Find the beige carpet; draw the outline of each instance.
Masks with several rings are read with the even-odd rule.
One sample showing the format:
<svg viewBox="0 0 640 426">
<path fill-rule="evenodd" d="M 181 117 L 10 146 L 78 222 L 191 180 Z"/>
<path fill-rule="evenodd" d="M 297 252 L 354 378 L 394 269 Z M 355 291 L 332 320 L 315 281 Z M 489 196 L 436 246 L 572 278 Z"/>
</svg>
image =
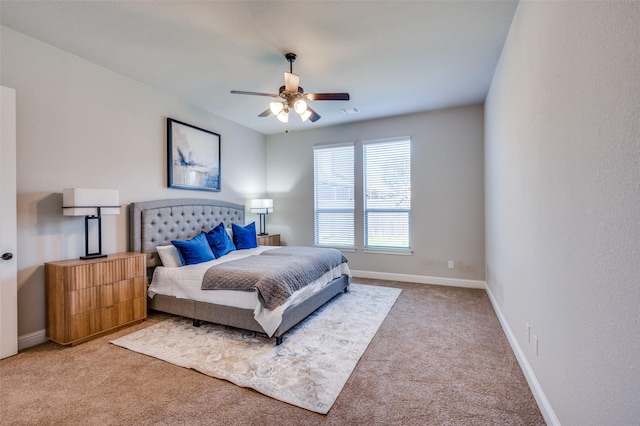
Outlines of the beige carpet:
<svg viewBox="0 0 640 426">
<path fill-rule="evenodd" d="M 265 425 L 399 425 L 519 425 L 536 426 L 545 424 L 536 403 L 485 292 L 480 290 L 386 281 L 355 279 L 356 283 L 402 288 L 402 292 L 350 376 L 328 414 L 323 415 L 270 398 L 255 391 L 113 345 L 109 341 L 164 321 L 171 316 L 152 312 L 143 323 L 74 347 L 66 347 L 50 342 L 21 351 L 18 355 L 0 361 L 0 423 L 10 425 Z"/>
<path fill-rule="evenodd" d="M 227 380 L 239 386 L 251 388 L 270 397 L 325 415 L 333 404 L 356 365 L 399 295 L 400 289 L 386 287 L 352 284 L 349 292 L 340 294 L 284 335 L 284 342 L 275 347 L 275 339 L 256 333 L 204 322 L 200 327 L 194 327 L 189 319 L 176 317 L 112 341 L 116 345 L 221 379 Z"/>
</svg>

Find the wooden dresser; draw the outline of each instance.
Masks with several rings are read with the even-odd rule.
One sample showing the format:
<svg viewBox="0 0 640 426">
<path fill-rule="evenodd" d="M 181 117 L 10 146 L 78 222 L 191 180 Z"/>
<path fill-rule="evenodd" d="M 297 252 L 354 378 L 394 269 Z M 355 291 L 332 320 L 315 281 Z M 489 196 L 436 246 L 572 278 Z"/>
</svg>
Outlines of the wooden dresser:
<svg viewBox="0 0 640 426">
<path fill-rule="evenodd" d="M 47 323 L 46 330 L 48 339 L 64 345 L 81 343 L 125 326 L 141 322 L 146 316 L 146 255 L 141 253 L 118 253 L 104 258 L 88 260 L 78 259 L 45 263 Z"/>
<path fill-rule="evenodd" d="M 259 234 L 257 237 L 257 241 L 258 245 L 263 246 L 279 246 L 281 245 L 280 238 L 280 234 L 267 234 L 269 235 L 265 235 L 261 236 Z"/>
</svg>

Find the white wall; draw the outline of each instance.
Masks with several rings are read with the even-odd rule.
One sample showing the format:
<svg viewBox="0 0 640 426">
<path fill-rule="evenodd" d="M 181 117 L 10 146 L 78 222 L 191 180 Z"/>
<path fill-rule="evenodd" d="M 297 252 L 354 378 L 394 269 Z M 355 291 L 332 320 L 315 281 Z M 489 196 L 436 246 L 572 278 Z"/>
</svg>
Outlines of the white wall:
<svg viewBox="0 0 640 426">
<path fill-rule="evenodd" d="M 492 83 L 486 106 L 485 170 L 487 283 L 492 297 L 535 388 L 550 424 L 577 425 L 638 425 L 640 413 L 640 2 L 528 2 L 520 3 Z M 539 339 L 538 356 L 527 339 L 525 322 Z"/>
<path fill-rule="evenodd" d="M 167 198 L 212 198 L 242 203 L 265 192 L 265 137 L 261 134 L 186 104 L 173 97 L 2 26 L 1 50 L 2 54 L 1 72 L 2 84 L 17 90 L 17 147 L 19 332 L 22 336 L 45 329 L 44 262 L 75 258 L 84 254 L 84 224 L 82 218 L 62 217 L 62 189 L 73 187 L 119 188 L 121 203 Z M 170 189 L 166 187 L 166 117 L 174 118 L 221 134 L 221 193 Z M 103 253 L 127 251 L 127 208 L 122 208 L 120 216 L 106 216 L 103 220 Z"/>
<path fill-rule="evenodd" d="M 356 141 L 356 176 L 362 176 L 362 141 L 410 135 L 412 141 L 412 241 L 413 255 L 409 256 L 363 253 L 362 185 L 360 179 L 356 178 L 356 237 L 356 253 L 345 253 L 353 270 L 391 274 L 400 279 L 420 281 L 422 276 L 458 280 L 445 283 L 466 286 L 465 280 L 484 283 L 483 149 L 483 107 L 479 105 L 434 112 L 423 113 L 310 130 L 267 136 L 267 191 L 274 200 L 274 214 L 267 217 L 267 232 L 281 233 L 283 241 L 290 245 L 314 245 L 313 193 L 313 148 L 314 144 Z M 455 260 L 455 269 L 447 269 L 447 260 Z M 427 282 L 440 281 L 429 278 Z"/>
</svg>

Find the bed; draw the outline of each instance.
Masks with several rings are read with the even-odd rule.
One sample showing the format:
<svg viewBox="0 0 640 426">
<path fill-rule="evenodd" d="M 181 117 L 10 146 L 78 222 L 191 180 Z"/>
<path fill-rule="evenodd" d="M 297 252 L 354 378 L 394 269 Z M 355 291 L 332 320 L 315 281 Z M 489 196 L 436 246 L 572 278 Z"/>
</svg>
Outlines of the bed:
<svg viewBox="0 0 640 426">
<path fill-rule="evenodd" d="M 218 200 L 198 199 L 168 199 L 133 203 L 129 205 L 129 247 L 131 251 L 146 253 L 147 259 L 148 277 L 161 276 L 171 268 L 163 268 L 156 247 L 170 244 L 171 240 L 186 240 L 199 233 L 213 228 L 222 222 L 228 228 L 233 224 L 245 226 L 245 209 L 243 205 Z M 277 328 L 266 330 L 256 318 L 257 308 L 245 303 L 228 303 L 228 301 L 213 301 L 192 291 L 188 294 L 169 295 L 154 291 L 149 292 L 148 305 L 149 309 L 190 318 L 197 325 L 204 321 L 266 334 L 274 337 L 277 345 L 281 344 L 285 333 L 320 307 L 342 292 L 347 292 L 350 282 L 350 275 L 345 263 L 339 276 L 333 271 L 333 276 L 321 284 L 315 283 L 312 290 L 298 292 L 286 303 L 278 314 Z M 267 247 L 257 247 L 258 252 L 271 249 Z M 200 290 L 209 296 L 210 292 Z M 150 289 L 154 285 L 152 280 Z"/>
</svg>

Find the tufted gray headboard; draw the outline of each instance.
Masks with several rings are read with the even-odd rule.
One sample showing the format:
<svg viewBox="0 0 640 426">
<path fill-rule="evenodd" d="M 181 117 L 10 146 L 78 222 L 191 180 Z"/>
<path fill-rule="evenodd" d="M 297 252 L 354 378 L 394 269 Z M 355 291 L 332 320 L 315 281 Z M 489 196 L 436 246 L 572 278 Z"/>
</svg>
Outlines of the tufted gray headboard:
<svg viewBox="0 0 640 426">
<path fill-rule="evenodd" d="M 168 199 L 133 203 L 129 204 L 129 251 L 147 253 L 147 267 L 151 268 L 161 265 L 156 249 L 157 246 L 171 244 L 170 241 L 176 239 L 188 239 L 198 234 L 202 230 L 208 231 L 223 221 L 227 229 L 233 223 L 244 227 L 245 215 L 245 206 L 224 201 L 205 199 Z"/>
</svg>

